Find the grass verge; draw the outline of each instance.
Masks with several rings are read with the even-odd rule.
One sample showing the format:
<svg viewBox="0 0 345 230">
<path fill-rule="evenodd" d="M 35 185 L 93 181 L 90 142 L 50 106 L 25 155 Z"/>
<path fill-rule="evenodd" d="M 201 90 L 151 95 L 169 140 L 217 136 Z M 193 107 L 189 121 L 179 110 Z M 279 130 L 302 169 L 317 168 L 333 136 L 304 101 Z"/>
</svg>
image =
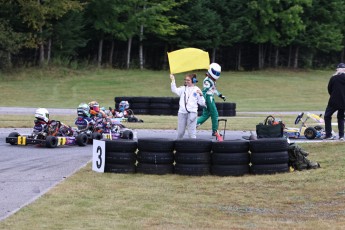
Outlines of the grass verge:
<svg viewBox="0 0 345 230">
<path fill-rule="evenodd" d="M 342 229 L 345 222 L 345 180 L 343 176 L 345 172 L 345 159 L 343 155 L 343 143 L 328 143 L 300 144 L 310 152 L 310 159 L 317 161 L 322 165 L 320 169 L 272 175 L 250 175 L 239 177 L 217 177 L 213 176 L 195 177 L 172 175 L 161 176 L 137 174 L 130 175 L 114 174 L 100 174 L 92 172 L 90 164 L 51 190 L 41 198 L 0 223 L 0 229 L 155 229 L 270 229 Z"/>
</svg>

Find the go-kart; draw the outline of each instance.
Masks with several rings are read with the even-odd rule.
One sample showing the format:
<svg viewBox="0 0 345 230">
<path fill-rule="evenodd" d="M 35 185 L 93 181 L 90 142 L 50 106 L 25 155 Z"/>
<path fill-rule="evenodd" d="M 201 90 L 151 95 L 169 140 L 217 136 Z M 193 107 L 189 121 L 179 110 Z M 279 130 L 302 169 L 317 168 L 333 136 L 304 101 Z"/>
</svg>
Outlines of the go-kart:
<svg viewBox="0 0 345 230">
<path fill-rule="evenodd" d="M 103 136 L 103 139 L 115 140 L 118 139 L 133 139 L 133 134 L 132 130 L 125 127 L 118 119 L 114 118 L 105 118 L 105 120 L 103 123 L 102 131 L 101 132 Z"/>
<path fill-rule="evenodd" d="M 43 146 L 49 148 L 54 148 L 61 145 L 72 145 L 87 146 L 87 137 L 84 133 L 79 134 L 74 132 L 70 127 L 65 125 L 59 121 L 51 120 L 50 124 L 44 125 L 36 121 L 33 130 L 32 134 L 28 135 L 21 135 L 17 132 L 13 132 L 9 134 L 9 135 L 6 139 L 6 143 L 13 145 L 26 145 L 31 144 Z"/>
<path fill-rule="evenodd" d="M 103 138 L 101 133 L 96 130 L 96 124 L 95 120 L 91 118 L 87 117 L 78 116 L 76 120 L 75 119 L 75 124 L 77 127 L 77 129 L 75 129 L 75 132 L 79 134 L 84 134 L 86 135 L 88 139 L 88 143 L 92 143 L 93 139 L 100 140 Z M 98 123 L 97 125 L 100 126 Z"/>
<path fill-rule="evenodd" d="M 321 138 L 325 133 L 324 128 L 320 125 L 324 125 L 324 120 L 321 118 L 322 114 L 318 115 L 307 112 L 306 114 L 307 118 L 303 119 L 304 114 L 302 111 L 296 118 L 294 124 L 297 125 L 301 123 L 299 128 L 293 128 L 285 127 L 283 131 L 284 135 L 285 136 L 291 138 L 296 138 L 296 139 L 304 137 L 311 140 L 317 138 Z M 311 119 L 318 123 L 317 125 L 311 126 L 307 124 L 307 120 L 308 120 Z"/>
<path fill-rule="evenodd" d="M 112 140 L 121 139 L 133 139 L 133 132 L 129 129 L 124 126 L 118 119 L 114 118 L 107 118 L 97 117 L 93 118 L 83 117 L 78 117 L 75 122 L 77 126 L 77 130 L 74 132 L 80 133 L 84 133 L 88 138 L 89 142 L 92 142 L 93 139 L 99 140 L 104 139 Z"/>
</svg>

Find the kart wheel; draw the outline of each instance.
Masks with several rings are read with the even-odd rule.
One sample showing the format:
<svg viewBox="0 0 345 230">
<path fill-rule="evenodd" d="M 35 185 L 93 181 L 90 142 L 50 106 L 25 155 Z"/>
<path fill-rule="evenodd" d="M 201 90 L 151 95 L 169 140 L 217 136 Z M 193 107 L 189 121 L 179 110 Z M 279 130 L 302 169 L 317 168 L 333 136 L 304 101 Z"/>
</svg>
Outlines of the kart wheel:
<svg viewBox="0 0 345 230">
<path fill-rule="evenodd" d="M 53 148 L 57 147 L 58 141 L 58 139 L 54 136 L 47 136 L 46 141 L 46 147 L 49 148 Z"/>
<path fill-rule="evenodd" d="M 92 139 L 101 140 L 103 136 L 102 135 L 102 134 L 98 132 L 94 132 L 93 134 L 92 132 Z"/>
<path fill-rule="evenodd" d="M 17 132 L 11 132 L 8 137 L 17 137 L 21 135 Z M 11 145 L 16 145 L 16 143 L 14 142 L 10 142 Z"/>
<path fill-rule="evenodd" d="M 122 139 L 133 139 L 133 132 L 130 130 L 127 130 L 123 131 L 123 132 L 121 136 Z"/>
<path fill-rule="evenodd" d="M 315 138 L 317 134 L 317 130 L 313 127 L 309 127 L 305 130 L 304 134 L 307 139 L 315 139 Z"/>
<path fill-rule="evenodd" d="M 88 139 L 87 135 L 82 133 L 83 134 L 79 134 L 76 138 L 76 143 L 80 146 L 85 146 L 87 145 Z"/>
</svg>

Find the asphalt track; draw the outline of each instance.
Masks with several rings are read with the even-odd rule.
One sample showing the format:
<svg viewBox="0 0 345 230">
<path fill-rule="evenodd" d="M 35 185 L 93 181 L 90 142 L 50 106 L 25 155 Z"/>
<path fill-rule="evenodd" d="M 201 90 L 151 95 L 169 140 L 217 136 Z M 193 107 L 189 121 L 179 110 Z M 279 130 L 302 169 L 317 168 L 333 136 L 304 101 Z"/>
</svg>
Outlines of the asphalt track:
<svg viewBox="0 0 345 230">
<path fill-rule="evenodd" d="M 84 147 L 74 146 L 62 146 L 54 149 L 50 149 L 34 146 L 14 146 L 5 143 L 5 138 L 12 132 L 18 132 L 21 134 L 29 134 L 32 129 L 10 128 L 0 128 L 0 217 L 0 221 L 13 214 L 23 207 L 38 199 L 50 189 L 71 175 L 92 160 L 92 144 Z M 138 138 L 144 138 L 148 137 L 159 138 L 176 138 L 176 130 L 143 130 L 140 129 L 136 130 Z M 0 107 L 0 114 L 34 114 L 35 108 L 22 108 Z M 243 140 L 242 136 L 250 136 L 250 131 L 233 131 L 227 130 L 225 134 L 225 140 Z M 210 131 L 197 130 L 197 138 L 215 140 Z M 49 109 L 51 114 L 75 114 L 75 109 Z M 300 143 L 306 140 L 293 140 Z M 320 140 L 314 140 L 311 142 L 317 142 Z"/>
</svg>

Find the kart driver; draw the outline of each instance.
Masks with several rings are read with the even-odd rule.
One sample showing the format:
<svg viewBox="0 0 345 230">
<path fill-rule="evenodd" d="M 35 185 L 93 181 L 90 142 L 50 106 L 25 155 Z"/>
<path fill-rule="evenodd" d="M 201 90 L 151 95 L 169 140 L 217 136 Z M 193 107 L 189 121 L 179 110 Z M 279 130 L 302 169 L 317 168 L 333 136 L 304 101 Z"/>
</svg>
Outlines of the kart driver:
<svg viewBox="0 0 345 230">
<path fill-rule="evenodd" d="M 58 135 L 67 136 L 71 136 L 73 135 L 73 131 L 70 126 L 68 126 L 58 121 L 49 119 L 49 113 L 47 109 L 43 108 L 39 108 L 35 111 L 35 115 L 36 121 L 35 119 L 34 124 L 33 133 L 38 134 L 36 133 L 41 133 L 45 135 L 57 136 Z"/>
<path fill-rule="evenodd" d="M 214 94 L 221 98 L 225 101 L 226 97 L 224 96 L 217 90 L 216 85 L 216 81 L 219 79 L 221 71 L 221 67 L 219 64 L 215 63 L 211 63 L 208 70 L 206 74 L 206 77 L 203 82 L 203 87 L 202 91 L 205 98 L 206 103 L 206 107 L 203 110 L 202 116 L 198 118 L 197 122 L 197 126 L 201 125 L 202 124 L 210 117 L 211 117 L 212 123 L 212 136 L 216 136 L 219 141 L 222 141 L 223 139 L 219 133 L 218 130 L 218 113 L 214 99 Z"/>
<path fill-rule="evenodd" d="M 90 114 L 91 118 L 95 117 L 99 117 L 106 118 L 108 117 L 104 111 L 100 109 L 99 103 L 96 101 L 92 101 L 88 103 L 88 105 L 90 109 Z"/>
</svg>

